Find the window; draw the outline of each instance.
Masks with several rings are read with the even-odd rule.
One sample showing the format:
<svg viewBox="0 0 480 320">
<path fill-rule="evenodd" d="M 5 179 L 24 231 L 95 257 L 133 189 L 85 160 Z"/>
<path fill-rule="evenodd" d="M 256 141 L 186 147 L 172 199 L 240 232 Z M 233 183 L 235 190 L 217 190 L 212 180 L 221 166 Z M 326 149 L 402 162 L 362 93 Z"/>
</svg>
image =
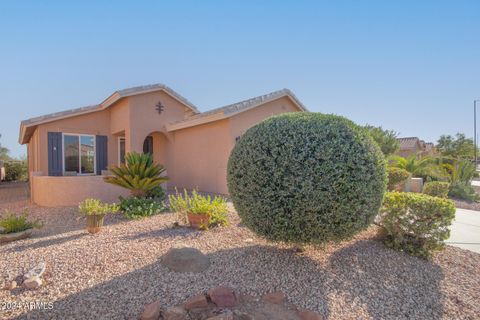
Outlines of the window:
<svg viewBox="0 0 480 320">
<path fill-rule="evenodd" d="M 125 163 L 125 138 L 123 137 L 119 137 L 119 148 L 118 146 L 119 154 L 119 164 Z"/>
<path fill-rule="evenodd" d="M 63 139 L 64 161 L 64 173 L 89 174 L 95 174 L 95 136 L 89 135 L 80 135 L 64 134 Z"/>
</svg>

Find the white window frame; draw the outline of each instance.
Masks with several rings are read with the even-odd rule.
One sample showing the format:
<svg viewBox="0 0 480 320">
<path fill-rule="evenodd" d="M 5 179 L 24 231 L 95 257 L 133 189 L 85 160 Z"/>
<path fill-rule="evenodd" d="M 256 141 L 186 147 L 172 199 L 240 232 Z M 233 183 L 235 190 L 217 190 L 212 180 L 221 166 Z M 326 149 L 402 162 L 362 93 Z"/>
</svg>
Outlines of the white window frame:
<svg viewBox="0 0 480 320">
<path fill-rule="evenodd" d="M 120 155 L 121 150 L 120 146 L 121 142 L 121 140 L 123 140 L 125 144 L 126 142 L 126 141 L 125 137 L 118 137 L 118 146 L 117 144 L 118 152 L 118 158 L 117 156 L 118 162 L 119 167 L 121 164 L 121 153 Z"/>
<path fill-rule="evenodd" d="M 76 175 L 85 176 L 92 176 L 96 175 L 97 170 L 96 165 L 96 136 L 94 135 L 88 134 L 66 133 L 62 133 L 62 153 L 63 169 L 63 173 L 64 177 L 66 172 L 65 167 L 65 136 L 77 136 L 79 141 L 79 170 L 80 172 Z M 82 173 L 81 170 L 81 138 L 82 136 L 91 137 L 93 137 L 94 155 L 94 172 L 92 173 Z"/>
</svg>

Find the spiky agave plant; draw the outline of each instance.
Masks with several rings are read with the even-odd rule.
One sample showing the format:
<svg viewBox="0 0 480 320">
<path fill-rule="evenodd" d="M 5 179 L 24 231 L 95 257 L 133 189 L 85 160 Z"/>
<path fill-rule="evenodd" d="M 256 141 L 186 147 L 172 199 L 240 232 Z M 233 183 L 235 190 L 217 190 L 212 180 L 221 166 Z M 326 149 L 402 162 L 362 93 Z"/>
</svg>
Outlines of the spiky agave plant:
<svg viewBox="0 0 480 320">
<path fill-rule="evenodd" d="M 114 166 L 109 168 L 113 175 L 103 179 L 108 183 L 114 184 L 130 190 L 131 194 L 136 197 L 143 197 L 150 191 L 161 184 L 167 181 L 168 177 L 161 175 L 166 170 L 162 165 L 153 163 L 153 160 L 150 154 L 142 154 L 135 152 L 130 152 L 125 155 L 125 162 L 119 166 Z"/>
</svg>

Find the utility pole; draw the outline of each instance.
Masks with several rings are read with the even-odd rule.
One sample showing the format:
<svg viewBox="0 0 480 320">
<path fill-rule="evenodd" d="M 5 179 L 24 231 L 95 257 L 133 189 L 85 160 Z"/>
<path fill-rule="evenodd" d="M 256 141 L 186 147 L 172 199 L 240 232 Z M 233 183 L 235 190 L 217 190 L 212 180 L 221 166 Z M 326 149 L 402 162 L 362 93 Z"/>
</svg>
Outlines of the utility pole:
<svg viewBox="0 0 480 320">
<path fill-rule="evenodd" d="M 476 103 L 480 100 L 476 99 L 474 101 L 474 155 L 475 171 L 477 168 L 477 141 L 476 124 Z"/>
</svg>

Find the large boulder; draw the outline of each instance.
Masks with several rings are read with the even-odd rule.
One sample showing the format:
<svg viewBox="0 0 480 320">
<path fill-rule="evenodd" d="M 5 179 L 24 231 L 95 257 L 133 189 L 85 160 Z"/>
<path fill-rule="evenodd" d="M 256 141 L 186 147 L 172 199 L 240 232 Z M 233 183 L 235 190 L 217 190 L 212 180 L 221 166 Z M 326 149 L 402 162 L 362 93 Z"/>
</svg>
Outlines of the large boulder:
<svg viewBox="0 0 480 320">
<path fill-rule="evenodd" d="M 205 255 L 199 250 L 194 248 L 185 247 L 183 248 L 173 248 L 168 251 L 161 259 L 161 263 L 166 267 L 175 272 L 188 273 L 186 272 L 199 273 L 205 271 L 210 265 L 209 258 Z"/>
</svg>

